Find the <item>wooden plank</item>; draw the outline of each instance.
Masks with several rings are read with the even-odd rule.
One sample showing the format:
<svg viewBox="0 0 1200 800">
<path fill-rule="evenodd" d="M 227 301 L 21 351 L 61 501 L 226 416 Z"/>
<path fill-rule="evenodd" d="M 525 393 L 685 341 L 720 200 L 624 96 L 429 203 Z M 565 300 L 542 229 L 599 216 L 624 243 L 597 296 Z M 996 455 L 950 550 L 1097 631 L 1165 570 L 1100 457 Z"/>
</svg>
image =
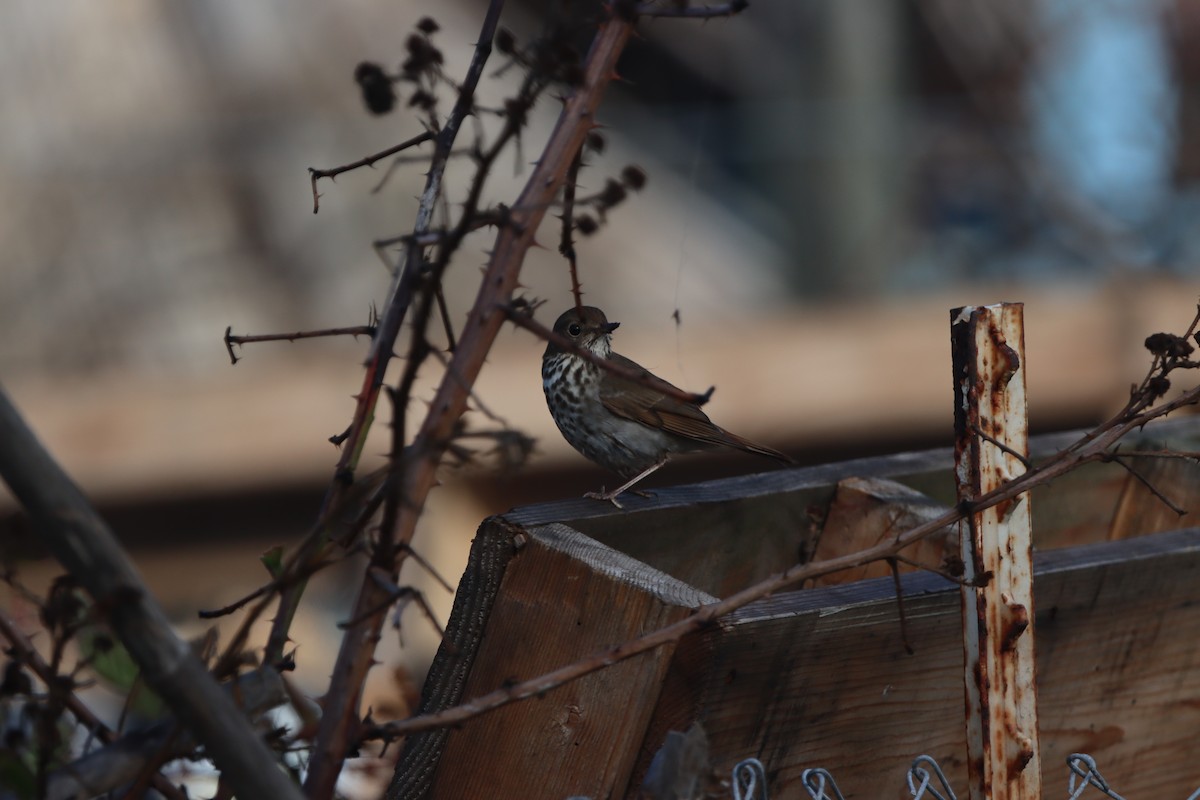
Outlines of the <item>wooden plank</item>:
<svg viewBox="0 0 1200 800">
<path fill-rule="evenodd" d="M 473 665 L 508 564 L 517 552 L 516 539 L 523 534 L 523 529 L 494 516 L 485 520 L 480 526 L 472 546 L 466 567 L 455 594 L 453 610 L 423 688 L 418 713 L 427 714 L 450 708 L 462 701 L 468 675 Z M 387 795 L 390 800 L 421 800 L 426 797 L 449 732 L 446 728 L 407 736 Z"/>
<path fill-rule="evenodd" d="M 955 502 L 952 448 L 939 449 L 852 460 L 818 466 L 779 470 L 656 490 L 652 498 L 623 498 L 624 510 L 615 509 L 610 504 L 579 498 L 514 509 L 503 516 L 515 524 L 530 528 L 557 520 L 713 596 L 724 596 L 809 556 L 814 548 L 822 522 L 839 482 L 850 478 L 895 480 L 949 506 Z M 1129 475 L 1116 464 L 1090 464 L 1032 493 L 1036 546 L 1046 548 L 1101 541 L 1107 538 L 1114 507 Z M 1127 447 L 1157 446 L 1166 441 L 1192 442 L 1200 428 L 1200 420 L 1185 417 L 1148 426 L 1143 433 L 1128 438 Z M 1029 448 L 1035 460 L 1047 457 L 1077 440 L 1083 432 L 1075 431 L 1033 437 Z"/>
<path fill-rule="evenodd" d="M 434 777 L 431 798 L 563 798 L 573 795 L 607 797 L 619 792 L 629 780 L 673 650 L 665 647 L 598 672 L 550 692 L 536 700 L 510 705 L 464 724 L 448 735 Z M 509 682 L 534 676 L 672 622 L 713 598 L 559 524 L 551 524 L 516 534 L 520 548 L 507 565 L 463 692 L 469 698 L 498 688 Z"/>
<path fill-rule="evenodd" d="M 1188 797 L 1200 784 L 1200 767 L 1196 760 L 1196 731 L 1200 726 L 1200 597 L 1195 576 L 1200 568 L 1200 530 L 1194 528 L 1086 548 L 1080 555 L 1091 563 L 1079 567 L 1060 561 L 1035 587 L 1038 599 L 1039 706 L 1044 774 L 1048 787 L 1065 786 L 1068 775 L 1064 760 L 1072 752 L 1092 754 L 1106 777 L 1123 797 Z"/>
<path fill-rule="evenodd" d="M 960 615 L 957 587 L 932 574 L 905 575 L 907 619 L 916 655 L 905 655 L 890 578 L 778 595 L 748 606 L 726 619 L 720 628 L 679 643 L 651 730 L 684 730 L 698 719 L 707 730 L 714 765 L 725 774 L 740 759 L 755 755 L 766 764 L 772 796 L 800 796 L 799 776 L 806 767 L 830 768 L 847 797 L 900 797 L 904 772 L 914 756 L 925 753 L 937 758 L 958 790 L 966 786 L 966 745 L 962 719 Z M 1200 567 L 1200 530 L 1190 530 L 1036 554 L 1038 683 L 1044 779 L 1049 787 L 1066 786 L 1066 754 L 1088 751 L 1124 796 L 1186 797 L 1200 781 L 1193 754 L 1195 729 L 1200 723 L 1200 594 L 1194 577 Z M 647 738 L 644 754 L 662 744 Z M 645 754 L 635 773 L 645 770 Z"/>
<path fill-rule="evenodd" d="M 812 560 L 821 561 L 857 552 L 879 544 L 897 535 L 940 516 L 946 512 L 946 506 L 898 482 L 877 478 L 871 479 L 849 478 L 839 482 L 823 526 Z M 931 536 L 906 549 L 904 556 L 909 560 L 936 568 L 942 566 L 947 553 L 958 557 L 958 533 L 956 528 L 947 528 L 942 535 Z M 892 575 L 888 563 L 880 561 L 821 577 L 811 585 L 819 586 L 839 584 Z M 900 562 L 896 568 L 901 572 L 911 572 L 918 568 Z"/>
</svg>

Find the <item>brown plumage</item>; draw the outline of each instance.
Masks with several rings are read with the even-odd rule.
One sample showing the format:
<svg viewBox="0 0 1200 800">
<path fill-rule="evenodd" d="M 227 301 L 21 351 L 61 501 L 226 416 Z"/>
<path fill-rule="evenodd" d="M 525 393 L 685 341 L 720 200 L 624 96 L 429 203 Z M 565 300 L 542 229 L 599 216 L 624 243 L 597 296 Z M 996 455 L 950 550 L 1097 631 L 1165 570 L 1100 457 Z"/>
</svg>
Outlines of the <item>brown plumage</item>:
<svg viewBox="0 0 1200 800">
<path fill-rule="evenodd" d="M 543 385 L 549 410 L 565 439 L 587 458 L 618 474 L 628 482 L 609 493 L 590 493 L 586 496 L 617 502 L 617 496 L 663 465 L 672 455 L 723 446 L 791 462 L 787 455 L 742 438 L 714 424 L 698 405 L 677 398 L 678 389 L 625 357 L 611 351 L 611 334 L 620 323 L 610 323 L 600 309 L 591 306 L 565 311 L 556 322 L 553 330 L 579 347 L 642 375 L 637 381 L 607 371 L 580 356 L 548 343 L 542 362 Z"/>
</svg>

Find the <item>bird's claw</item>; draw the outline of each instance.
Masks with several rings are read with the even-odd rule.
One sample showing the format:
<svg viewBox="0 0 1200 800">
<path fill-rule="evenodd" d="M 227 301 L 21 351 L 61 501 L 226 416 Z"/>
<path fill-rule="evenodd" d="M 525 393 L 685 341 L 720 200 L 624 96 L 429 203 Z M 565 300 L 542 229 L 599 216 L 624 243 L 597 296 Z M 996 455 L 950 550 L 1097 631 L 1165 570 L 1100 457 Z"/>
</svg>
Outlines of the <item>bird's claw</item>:
<svg viewBox="0 0 1200 800">
<path fill-rule="evenodd" d="M 617 499 L 617 495 L 614 493 L 607 493 L 602 490 L 599 492 L 588 492 L 584 494 L 584 498 L 611 502 L 617 509 L 623 509 L 623 507 Z"/>
<path fill-rule="evenodd" d="M 625 492 L 644 498 L 651 498 L 655 496 L 653 492 L 636 489 L 628 489 L 623 492 L 605 492 L 602 486 L 601 492 L 589 492 L 585 493 L 584 498 L 611 502 L 617 509 L 624 509 L 624 507 L 617 499 L 618 495 Z"/>
</svg>

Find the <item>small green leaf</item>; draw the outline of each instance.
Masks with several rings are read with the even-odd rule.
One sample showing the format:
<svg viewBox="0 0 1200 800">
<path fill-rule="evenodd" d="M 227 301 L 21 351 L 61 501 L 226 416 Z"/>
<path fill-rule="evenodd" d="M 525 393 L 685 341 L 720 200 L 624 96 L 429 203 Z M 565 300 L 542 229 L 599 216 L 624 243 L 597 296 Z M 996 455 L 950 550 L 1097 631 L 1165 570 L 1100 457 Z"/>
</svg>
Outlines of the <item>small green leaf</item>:
<svg viewBox="0 0 1200 800">
<path fill-rule="evenodd" d="M 156 719 L 165 713 L 165 705 L 140 679 L 140 669 L 124 646 L 103 628 L 92 625 L 80 629 L 77 639 L 81 655 L 97 675 L 117 690 L 129 696 L 129 709 L 144 718 Z"/>
<path fill-rule="evenodd" d="M 273 579 L 277 580 L 281 577 L 283 570 L 283 554 L 284 550 L 282 546 L 277 545 L 264 552 L 259 559 Z"/>
</svg>

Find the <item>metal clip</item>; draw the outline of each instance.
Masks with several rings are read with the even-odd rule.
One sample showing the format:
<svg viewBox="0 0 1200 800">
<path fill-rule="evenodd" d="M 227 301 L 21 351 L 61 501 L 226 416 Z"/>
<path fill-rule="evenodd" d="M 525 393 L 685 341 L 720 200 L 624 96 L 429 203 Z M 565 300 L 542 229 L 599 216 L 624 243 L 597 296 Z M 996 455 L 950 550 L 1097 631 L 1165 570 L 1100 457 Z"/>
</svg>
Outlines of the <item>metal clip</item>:
<svg viewBox="0 0 1200 800">
<path fill-rule="evenodd" d="M 914 759 L 907 775 L 907 781 L 908 789 L 914 800 L 920 800 L 927 797 L 933 800 L 957 800 L 956 795 L 936 760 L 927 755 L 920 755 Z M 940 790 L 930 785 L 935 776 L 940 786 Z"/>
<path fill-rule="evenodd" d="M 803 771 L 801 778 L 801 783 L 813 800 L 845 800 L 831 773 L 823 768 L 811 768 Z M 831 791 L 832 795 L 827 793 L 827 788 Z"/>
<path fill-rule="evenodd" d="M 1071 772 L 1068 786 L 1069 800 L 1077 800 L 1089 785 L 1094 787 L 1113 800 L 1125 800 L 1112 790 L 1097 768 L 1095 760 L 1089 755 L 1076 753 L 1067 757 L 1067 764 Z"/>
<path fill-rule="evenodd" d="M 761 800 L 769 800 L 764 766 L 758 759 L 751 757 L 738 762 L 734 767 L 732 773 L 733 800 L 759 800 L 758 787 L 761 786 Z"/>
</svg>

